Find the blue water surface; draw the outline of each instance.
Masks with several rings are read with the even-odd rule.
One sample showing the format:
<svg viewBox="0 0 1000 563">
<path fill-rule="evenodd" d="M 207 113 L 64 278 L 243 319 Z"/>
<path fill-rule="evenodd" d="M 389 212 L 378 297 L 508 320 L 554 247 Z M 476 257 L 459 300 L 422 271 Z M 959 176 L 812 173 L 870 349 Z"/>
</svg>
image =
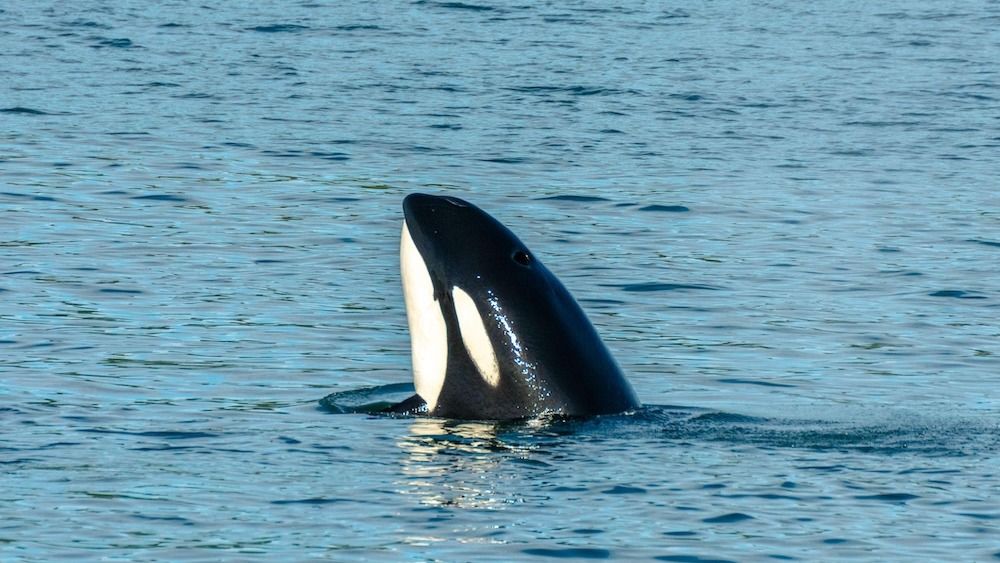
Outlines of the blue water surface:
<svg viewBox="0 0 1000 563">
<path fill-rule="evenodd" d="M 782 2 L 517 2 L 502 0 L 379 2 L 9 2 L 0 8 L 0 561 L 414 560 L 911 561 L 1000 559 L 1000 6 L 996 1 Z M 646 405 L 635 413 L 594 419 L 491 423 L 333 413 L 370 400 L 388 400 L 409 392 L 409 342 L 398 277 L 400 200 L 412 191 L 454 195 L 473 201 L 512 228 L 576 295 Z"/>
</svg>

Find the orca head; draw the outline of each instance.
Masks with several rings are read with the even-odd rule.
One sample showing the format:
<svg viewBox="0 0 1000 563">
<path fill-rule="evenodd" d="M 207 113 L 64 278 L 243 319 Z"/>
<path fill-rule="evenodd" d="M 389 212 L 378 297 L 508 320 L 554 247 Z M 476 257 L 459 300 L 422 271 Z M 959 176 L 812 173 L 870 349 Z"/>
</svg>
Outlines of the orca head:
<svg viewBox="0 0 1000 563">
<path fill-rule="evenodd" d="M 579 307 L 568 292 L 515 234 L 477 206 L 455 197 L 411 194 L 403 202 L 404 217 L 400 252 L 403 287 L 411 338 L 413 370 L 416 392 L 427 404 L 429 414 L 456 418 L 497 419 L 529 417 L 547 413 L 590 414 L 628 410 L 638 405 L 632 390 Z"/>
</svg>

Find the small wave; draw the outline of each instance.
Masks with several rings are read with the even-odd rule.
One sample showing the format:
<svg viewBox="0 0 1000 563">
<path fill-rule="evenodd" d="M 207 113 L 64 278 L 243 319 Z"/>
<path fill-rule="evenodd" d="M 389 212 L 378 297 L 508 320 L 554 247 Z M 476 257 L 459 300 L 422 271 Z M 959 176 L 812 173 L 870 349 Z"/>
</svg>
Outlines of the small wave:
<svg viewBox="0 0 1000 563">
<path fill-rule="evenodd" d="M 187 198 L 171 194 L 151 194 L 147 195 L 135 196 L 130 199 L 136 200 L 159 201 L 174 202 L 188 202 Z"/>
<path fill-rule="evenodd" d="M 976 293 L 962 290 L 941 290 L 927 294 L 932 297 L 943 297 L 959 299 L 985 299 L 988 297 Z"/>
<path fill-rule="evenodd" d="M 359 24 L 349 24 L 345 25 L 341 25 L 334 28 L 340 31 L 380 30 L 382 29 L 379 25 Z"/>
<path fill-rule="evenodd" d="M 679 205 L 648 205 L 639 209 L 639 211 L 654 212 L 670 212 L 674 213 L 681 212 L 687 212 L 691 210 L 688 207 Z"/>
<path fill-rule="evenodd" d="M 450 9 L 474 11 L 492 11 L 496 9 L 492 6 L 474 4 L 470 4 L 462 2 L 417 2 L 417 4 L 424 4 L 439 8 Z"/>
<path fill-rule="evenodd" d="M 721 288 L 711 286 L 695 284 L 683 284 L 669 283 L 647 282 L 645 283 L 623 284 L 602 284 L 603 287 L 617 287 L 627 292 L 646 292 L 667 291 L 690 290 L 707 290 L 714 291 Z"/>
<path fill-rule="evenodd" d="M 111 38 L 109 39 L 102 39 L 90 46 L 94 48 L 118 48 L 127 49 L 137 47 L 129 38 Z"/>
<path fill-rule="evenodd" d="M 584 559 L 610 559 L 611 553 L 609 550 L 600 548 L 583 548 L 576 547 L 572 548 L 530 548 L 521 550 L 521 552 L 528 555 L 555 558 Z"/>
<path fill-rule="evenodd" d="M 1000 449 L 1000 424 L 971 418 L 878 411 L 868 415 L 853 413 L 845 419 L 834 412 L 827 417 L 813 419 L 752 416 L 695 407 L 667 405 L 645 405 L 635 412 L 589 417 L 547 417 L 540 419 L 509 421 L 460 421 L 411 416 L 440 424 L 441 435 L 435 439 L 447 441 L 474 439 L 477 432 L 495 439 L 494 445 L 500 449 L 513 448 L 547 438 L 576 436 L 585 439 L 628 439 L 661 440 L 668 444 L 677 444 L 721 442 L 762 447 L 820 451 L 837 450 L 862 452 L 880 455 L 913 454 L 936 456 L 967 456 Z M 319 400 L 319 409 L 336 414 L 381 414 L 386 417 L 400 417 L 381 413 L 386 408 L 412 395 L 415 389 L 409 382 L 336 392 Z M 893 502 L 895 493 L 886 493 L 884 500 Z M 838 467 L 830 466 L 828 471 L 839 471 Z"/>
<path fill-rule="evenodd" d="M 31 115 L 53 115 L 49 113 L 41 110 L 19 106 L 15 106 L 17 107 L 0 108 L 0 113 L 14 114 Z"/>
<path fill-rule="evenodd" d="M 577 85 L 571 86 L 559 86 L 537 85 L 535 86 L 516 86 L 504 88 L 508 91 L 533 94 L 568 94 L 578 96 L 617 96 L 629 94 L 636 95 L 641 93 L 636 90 Z"/>
<path fill-rule="evenodd" d="M 412 383 L 396 383 L 372 387 L 368 387 L 332 393 L 319 400 L 320 409 L 336 414 L 376 414 L 395 404 L 399 403 L 415 393 L 415 389 Z"/>
<path fill-rule="evenodd" d="M 597 196 L 592 196 L 572 195 L 566 194 L 568 195 L 560 195 L 537 198 L 537 200 L 542 201 L 546 200 L 559 201 L 582 202 L 605 202 L 610 200 L 606 198 Z"/>
<path fill-rule="evenodd" d="M 994 241 L 985 240 L 977 239 L 968 239 L 967 242 L 976 243 L 987 246 L 994 247 L 1000 247 L 1000 242 Z"/>
<path fill-rule="evenodd" d="M 299 32 L 309 29 L 305 26 L 296 24 L 272 24 L 270 25 L 263 25 L 246 28 L 245 30 L 266 33 L 289 33 Z"/>
</svg>

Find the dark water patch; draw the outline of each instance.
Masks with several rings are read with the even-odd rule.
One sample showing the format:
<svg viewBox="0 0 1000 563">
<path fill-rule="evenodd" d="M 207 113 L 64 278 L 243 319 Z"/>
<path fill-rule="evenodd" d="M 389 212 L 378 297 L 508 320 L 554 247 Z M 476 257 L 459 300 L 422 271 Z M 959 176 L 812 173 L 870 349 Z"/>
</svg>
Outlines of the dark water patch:
<svg viewBox="0 0 1000 563">
<path fill-rule="evenodd" d="M 932 297 L 941 297 L 961 299 L 987 299 L 987 297 L 973 292 L 969 292 L 961 290 L 941 290 L 927 294 Z"/>
<path fill-rule="evenodd" d="M 726 412 L 712 411 L 707 412 L 698 413 L 690 420 L 700 422 L 707 422 L 712 424 L 721 423 L 729 424 L 738 423 L 762 423 L 767 421 L 767 419 L 755 416 L 748 416 L 744 414 L 738 414 Z"/>
<path fill-rule="evenodd" d="M 689 212 L 690 210 L 688 207 L 679 205 L 648 205 L 639 209 L 639 211 L 652 212 L 668 212 L 672 213 Z"/>
<path fill-rule="evenodd" d="M 73 27 L 77 27 L 93 29 L 102 29 L 106 30 L 111 29 L 111 26 L 106 24 L 101 23 L 90 20 L 81 19 L 78 19 L 65 23 L 66 26 Z"/>
<path fill-rule="evenodd" d="M 847 121 L 842 124 L 846 126 L 858 126 L 880 128 L 899 126 L 909 127 L 922 125 L 924 123 L 917 121 Z"/>
<path fill-rule="evenodd" d="M 267 264 L 284 263 L 288 262 L 287 260 L 275 259 L 257 259 L 259 260 L 254 260 L 254 264 L 262 264 L 266 265 Z"/>
<path fill-rule="evenodd" d="M 638 94 L 638 91 L 630 90 L 624 90 L 612 88 L 594 87 L 578 85 L 574 86 L 524 86 L 508 87 L 504 90 L 521 93 L 540 94 L 555 94 L 559 93 L 568 94 L 576 96 L 596 96 L 600 95 L 615 96 L 626 94 Z"/>
<path fill-rule="evenodd" d="M 975 243 L 987 246 L 1000 248 L 1000 242 L 996 241 L 983 240 L 979 239 L 968 239 L 967 242 Z"/>
<path fill-rule="evenodd" d="M 690 290 L 706 290 L 715 291 L 721 288 L 696 284 L 680 284 L 649 282 L 644 283 L 628 284 L 621 285 L 617 284 L 602 284 L 602 287 L 617 287 L 627 292 L 650 292 L 667 291 Z"/>
<path fill-rule="evenodd" d="M 182 440 L 208 438 L 216 438 L 220 436 L 219 434 L 196 431 L 132 431 L 92 428 L 77 428 L 78 432 L 97 434 L 110 434 L 127 435 L 148 438 L 160 438 L 168 440 Z"/>
<path fill-rule="evenodd" d="M 669 555 L 665 556 L 659 556 L 653 557 L 654 560 L 661 561 L 665 561 L 679 563 L 737 563 L 733 561 L 721 559 L 708 559 L 693 555 Z"/>
<path fill-rule="evenodd" d="M 263 150 L 262 153 L 272 157 L 283 158 L 299 158 L 304 156 L 307 152 L 300 150 Z"/>
<path fill-rule="evenodd" d="M 695 93 L 676 93 L 668 95 L 669 98 L 684 101 L 688 101 L 692 102 L 696 101 L 700 101 L 704 99 L 703 95 Z"/>
<path fill-rule="evenodd" d="M 957 469 L 937 469 L 915 468 L 908 468 L 898 472 L 901 475 L 906 475 L 919 473 L 922 474 L 950 474 L 954 475 L 962 472 Z"/>
<path fill-rule="evenodd" d="M 780 500 L 803 501 L 802 497 L 792 495 L 772 493 L 758 493 L 754 494 L 739 494 L 717 495 L 720 498 L 740 499 L 753 498 L 769 500 Z"/>
<path fill-rule="evenodd" d="M 905 493 L 884 493 L 886 494 L 864 495 L 860 495 L 853 497 L 859 500 L 876 500 L 885 502 L 900 503 L 904 503 L 907 501 L 919 498 L 921 498 L 917 495 Z"/>
<path fill-rule="evenodd" d="M 30 199 L 34 201 L 56 201 L 54 197 L 12 192 L 0 192 L 0 194 L 5 196 Z"/>
<path fill-rule="evenodd" d="M 102 288 L 98 290 L 100 293 L 113 294 L 141 294 L 145 292 L 139 290 L 131 289 L 109 288 Z"/>
<path fill-rule="evenodd" d="M 364 24 L 347 24 L 345 25 L 341 25 L 334 28 L 339 31 L 373 31 L 379 30 L 383 29 L 378 25 Z"/>
<path fill-rule="evenodd" d="M 169 202 L 187 202 L 189 199 L 173 194 L 151 194 L 149 195 L 135 196 L 130 199 L 137 200 L 160 201 Z"/>
<path fill-rule="evenodd" d="M 753 519 L 753 517 L 743 513 L 736 512 L 702 519 L 702 522 L 709 523 L 721 523 L 726 524 L 740 522 Z"/>
<path fill-rule="evenodd" d="M 964 516 L 978 520 L 1000 520 L 1000 514 L 969 513 L 958 513 L 963 516 Z"/>
<path fill-rule="evenodd" d="M 315 151 L 308 153 L 311 156 L 319 158 L 330 161 L 343 161 L 350 160 L 351 156 L 349 154 L 340 152 L 328 152 Z"/>
<path fill-rule="evenodd" d="M 804 420 L 752 417 L 732 413 L 708 412 L 687 415 L 669 410 L 658 412 L 661 407 L 646 406 L 643 415 L 650 425 L 657 427 L 664 438 L 673 441 L 701 440 L 820 451 L 859 451 L 885 454 L 918 453 L 935 456 L 953 456 L 976 455 L 1000 449 L 1000 428 L 995 424 L 973 420 L 943 420 L 906 415 L 893 416 L 891 420 L 880 420 L 874 414 L 869 421 Z M 824 470 L 843 470 L 836 467 L 815 467 Z"/>
<path fill-rule="evenodd" d="M 181 84 L 169 82 L 154 81 L 145 84 L 142 86 L 151 87 L 168 87 L 166 88 L 180 87 Z"/>
<path fill-rule="evenodd" d="M 615 495 L 626 494 L 644 494 L 647 492 L 645 488 L 617 485 L 610 489 L 600 491 L 604 494 L 611 494 Z"/>
<path fill-rule="evenodd" d="M 175 516 L 158 516 L 142 514 L 132 514 L 131 516 L 136 519 L 150 521 L 169 522 L 178 523 L 186 526 L 190 526 L 194 525 L 194 522 L 186 518 Z"/>
<path fill-rule="evenodd" d="M 26 107 L 20 106 L 14 106 L 16 107 L 0 108 L 0 113 L 10 114 L 31 115 L 51 115 L 53 114 L 44 111 Z"/>
<path fill-rule="evenodd" d="M 686 530 L 680 530 L 682 531 L 677 531 L 663 532 L 662 536 L 663 535 L 673 537 L 689 537 L 698 536 L 697 532 Z"/>
<path fill-rule="evenodd" d="M 59 442 L 54 442 L 35 448 L 39 450 L 44 450 L 57 448 L 69 446 L 77 446 L 83 444 L 80 442 L 75 442 L 57 441 Z"/>
<path fill-rule="evenodd" d="M 593 528 L 583 528 L 577 529 L 572 530 L 572 533 L 583 535 L 593 535 L 600 534 L 605 532 L 605 530 Z"/>
<path fill-rule="evenodd" d="M 181 446 L 169 444 L 170 445 L 145 446 L 129 448 L 130 451 L 145 452 L 160 452 L 184 450 L 191 450 L 196 449 L 192 446 Z"/>
<path fill-rule="evenodd" d="M 246 28 L 247 31 L 252 31 L 264 33 L 296 33 L 309 29 L 305 26 L 296 24 L 272 24 L 270 25 L 263 25 Z"/>
<path fill-rule="evenodd" d="M 621 305 L 625 303 L 625 301 L 612 299 L 594 298 L 582 298 L 577 301 L 584 303 L 591 304 L 598 307 L 603 306 L 616 306 Z"/>
<path fill-rule="evenodd" d="M 0 458 L 0 465 L 9 465 L 13 466 L 18 465 L 28 465 L 38 463 L 42 460 L 35 458 L 25 457 L 23 458 L 18 458 L 6 460 Z"/>
<path fill-rule="evenodd" d="M 108 38 L 99 40 L 94 44 L 90 46 L 93 48 L 99 49 L 104 48 L 111 48 L 128 49 L 138 47 L 129 38 Z"/>
<path fill-rule="evenodd" d="M 524 465 L 532 467 L 542 468 L 547 467 L 551 467 L 552 464 L 542 461 L 533 459 L 521 458 L 515 458 L 510 462 L 519 465 Z"/>
<path fill-rule="evenodd" d="M 201 92 L 190 92 L 188 93 L 182 94 L 171 96 L 176 99 L 219 99 L 217 95 Z M 198 120 L 203 123 L 219 123 L 222 121 L 211 119 Z"/>
<path fill-rule="evenodd" d="M 271 504 L 278 505 L 295 505 L 299 504 L 312 505 L 319 505 L 338 504 L 348 502 L 352 502 L 352 499 L 342 498 L 333 498 L 316 497 L 312 498 L 280 500 L 271 501 Z"/>
<path fill-rule="evenodd" d="M 566 548 L 562 549 L 548 548 L 530 548 L 520 551 L 525 554 L 542 557 L 573 559 L 607 559 L 611 557 L 611 553 L 609 550 L 597 548 Z"/>
<path fill-rule="evenodd" d="M 610 201 L 609 199 L 597 196 L 567 195 L 558 195 L 556 196 L 550 196 L 535 199 L 541 201 L 548 200 L 559 201 L 582 202 L 601 202 Z"/>
<path fill-rule="evenodd" d="M 760 380 L 752 380 L 736 378 L 724 378 L 715 380 L 721 383 L 732 384 L 738 384 L 755 385 L 768 387 L 791 388 L 797 387 L 796 385 L 777 383 Z"/>
<path fill-rule="evenodd" d="M 672 10 L 667 10 L 660 14 L 656 19 L 665 20 L 673 20 L 689 18 L 691 17 L 691 13 L 686 10 L 682 8 L 676 8 Z"/>
<path fill-rule="evenodd" d="M 832 150 L 829 154 L 837 156 L 859 157 L 863 157 L 872 156 L 874 153 L 874 151 L 870 149 L 845 149 L 841 150 Z"/>
<path fill-rule="evenodd" d="M 526 157 L 496 157 L 492 158 L 479 159 L 484 162 L 489 162 L 505 164 L 520 164 L 525 163 L 530 161 L 530 159 Z"/>
<path fill-rule="evenodd" d="M 492 6 L 477 4 L 472 4 L 461 2 L 425 2 L 421 1 L 414 4 L 423 4 L 446 9 L 460 10 L 477 11 L 479 12 L 490 11 L 497 9 Z"/>
</svg>

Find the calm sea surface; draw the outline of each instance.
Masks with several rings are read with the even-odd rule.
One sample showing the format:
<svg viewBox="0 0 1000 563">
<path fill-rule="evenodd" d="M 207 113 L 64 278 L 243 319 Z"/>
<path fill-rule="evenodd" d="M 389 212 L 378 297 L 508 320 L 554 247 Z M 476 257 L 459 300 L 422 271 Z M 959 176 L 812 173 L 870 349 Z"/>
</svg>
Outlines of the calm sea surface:
<svg viewBox="0 0 1000 563">
<path fill-rule="evenodd" d="M 1000 557 L 1000 2 L 978 1 L 624 3 L 483 0 L 394 2 L 9 2 L 0 8 L 0 560 L 334 561 L 619 559 L 679 561 L 988 561 Z M 469 199 L 508 224 L 565 283 L 585 308 L 647 406 L 634 414 L 574 422 L 499 424 L 335 414 L 318 402 L 332 392 L 340 403 L 399 395 L 409 380 L 409 344 L 398 276 L 400 201 L 414 190 Z"/>
</svg>

